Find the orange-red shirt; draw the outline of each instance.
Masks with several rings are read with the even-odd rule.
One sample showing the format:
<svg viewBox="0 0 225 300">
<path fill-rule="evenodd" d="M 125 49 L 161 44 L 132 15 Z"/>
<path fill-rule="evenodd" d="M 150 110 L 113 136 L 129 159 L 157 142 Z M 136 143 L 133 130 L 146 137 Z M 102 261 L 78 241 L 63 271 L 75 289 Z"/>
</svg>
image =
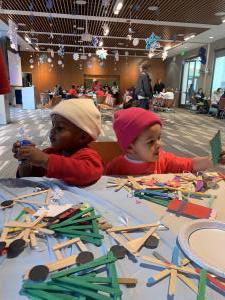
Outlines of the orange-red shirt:
<svg viewBox="0 0 225 300">
<path fill-rule="evenodd" d="M 74 89 L 70 89 L 68 93 L 69 95 L 73 96 L 77 95 L 77 91 Z"/>
<path fill-rule="evenodd" d="M 192 158 L 177 157 L 177 156 L 171 153 L 161 150 L 159 154 L 158 160 L 154 162 L 140 162 L 132 161 L 128 159 L 123 155 L 118 156 L 113 160 L 107 164 L 106 169 L 106 175 L 144 175 L 157 174 L 174 173 L 191 172 L 193 168 L 193 162 Z"/>
</svg>

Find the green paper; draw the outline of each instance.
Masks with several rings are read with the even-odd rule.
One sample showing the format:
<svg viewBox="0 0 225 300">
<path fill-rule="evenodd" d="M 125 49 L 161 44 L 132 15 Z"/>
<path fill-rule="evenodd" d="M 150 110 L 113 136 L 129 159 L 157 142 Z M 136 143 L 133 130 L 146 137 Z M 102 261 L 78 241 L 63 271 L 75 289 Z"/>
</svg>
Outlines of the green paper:
<svg viewBox="0 0 225 300">
<path fill-rule="evenodd" d="M 198 292 L 197 300 L 205 300 L 206 287 L 207 275 L 207 271 L 202 269 L 200 275 L 199 285 Z"/>
<path fill-rule="evenodd" d="M 221 153 L 222 151 L 221 136 L 220 129 L 212 139 L 210 142 L 211 149 L 212 161 L 214 166 L 219 163 Z"/>
</svg>

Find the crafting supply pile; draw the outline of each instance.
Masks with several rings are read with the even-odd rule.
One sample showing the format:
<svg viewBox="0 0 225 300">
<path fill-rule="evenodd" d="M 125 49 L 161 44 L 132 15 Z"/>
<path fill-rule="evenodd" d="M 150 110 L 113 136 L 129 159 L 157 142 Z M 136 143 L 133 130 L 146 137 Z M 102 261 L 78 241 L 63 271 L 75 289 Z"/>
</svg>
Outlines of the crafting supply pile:
<svg viewBox="0 0 225 300">
<path fill-rule="evenodd" d="M 206 296 L 206 287 L 208 283 L 221 293 L 225 293 L 225 282 L 220 278 L 225 276 L 225 272 L 215 270 L 214 266 L 203 262 L 193 253 L 192 248 L 196 247 L 196 240 L 201 239 L 201 229 L 215 229 L 222 228 L 225 232 L 225 225 L 215 221 L 216 212 L 212 207 L 216 197 L 209 192 L 217 189 L 220 181 L 224 180 L 224 175 L 219 173 L 205 173 L 197 175 L 187 174 L 175 175 L 171 179 L 163 181 L 155 176 L 149 176 L 141 178 L 131 177 L 110 179 L 106 188 L 116 195 L 121 190 L 126 193 L 128 202 L 134 199 L 145 200 L 164 209 L 164 213 L 155 222 L 143 223 L 134 222 L 130 224 L 126 218 L 119 217 L 124 222 L 115 222 L 98 210 L 92 202 L 73 202 L 72 198 L 67 204 L 63 204 L 58 201 L 61 196 L 50 188 L 33 189 L 30 193 L 14 195 L 3 199 L 1 206 L 1 213 L 5 216 L 0 238 L 0 256 L 5 258 L 5 263 L 23 255 L 26 249 L 30 249 L 30 257 L 38 249 L 40 239 L 47 245 L 43 252 L 42 260 L 30 265 L 21 276 L 21 285 L 20 296 L 32 299 L 60 300 L 67 299 L 103 299 L 129 299 L 126 294 L 126 288 L 138 289 L 139 281 L 144 281 L 147 287 L 153 286 L 169 277 L 168 297 L 174 297 L 176 293 L 176 282 L 181 281 L 195 294 L 198 300 L 203 300 Z M 201 224 L 190 221 L 186 229 L 179 232 L 178 241 L 174 246 L 171 259 L 163 252 L 161 247 L 170 231 L 165 220 L 172 213 L 174 218 L 181 216 L 194 219 L 204 219 Z M 140 278 L 137 274 L 121 272 L 121 267 L 124 263 L 134 264 L 141 272 L 144 264 L 152 272 L 150 277 Z M 15 218 L 11 218 L 10 211 L 15 207 L 22 206 L 22 210 Z M 194 238 L 197 231 L 199 236 Z M 156 271 L 160 267 L 161 271 Z"/>
</svg>

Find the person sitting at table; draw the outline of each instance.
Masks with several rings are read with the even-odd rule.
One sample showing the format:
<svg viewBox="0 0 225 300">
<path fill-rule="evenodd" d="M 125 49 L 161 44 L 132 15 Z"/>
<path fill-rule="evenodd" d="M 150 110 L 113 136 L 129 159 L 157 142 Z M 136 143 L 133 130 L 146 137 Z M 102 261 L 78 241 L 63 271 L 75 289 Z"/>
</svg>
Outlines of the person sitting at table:
<svg viewBox="0 0 225 300">
<path fill-rule="evenodd" d="M 75 85 L 72 85 L 71 89 L 68 91 L 68 95 L 71 99 L 72 98 L 77 96 L 77 92 L 75 88 Z"/>
<path fill-rule="evenodd" d="M 105 94 L 103 90 L 102 89 L 101 87 L 100 89 L 95 92 L 96 96 L 99 97 L 105 96 Z"/>
<path fill-rule="evenodd" d="M 101 115 L 91 99 L 71 99 L 71 100 L 60 102 L 53 110 L 51 114 L 52 124 L 52 128 L 50 134 L 50 138 L 51 146 L 43 151 L 37 148 L 34 144 L 27 146 L 20 147 L 20 143 L 16 142 L 13 146 L 14 157 L 20 161 L 24 161 L 19 166 L 17 172 L 17 177 L 41 176 L 45 176 L 62 180 L 68 184 L 80 186 L 86 186 L 94 183 L 103 175 L 103 169 L 102 160 L 96 151 L 88 147 L 89 142 L 97 139 L 101 131 Z"/>
<path fill-rule="evenodd" d="M 119 146 L 124 152 L 124 154 L 117 157 L 107 164 L 106 169 L 106 175 L 140 175 L 157 174 L 172 173 L 193 172 L 202 171 L 213 166 L 209 156 L 191 158 L 179 157 L 171 153 L 162 150 L 160 144 L 162 123 L 159 117 L 155 113 L 139 108 L 132 107 L 124 110 L 117 111 L 114 115 L 113 127 L 116 134 Z M 225 151 L 223 151 L 221 157 L 221 163 L 225 164 Z"/>
</svg>

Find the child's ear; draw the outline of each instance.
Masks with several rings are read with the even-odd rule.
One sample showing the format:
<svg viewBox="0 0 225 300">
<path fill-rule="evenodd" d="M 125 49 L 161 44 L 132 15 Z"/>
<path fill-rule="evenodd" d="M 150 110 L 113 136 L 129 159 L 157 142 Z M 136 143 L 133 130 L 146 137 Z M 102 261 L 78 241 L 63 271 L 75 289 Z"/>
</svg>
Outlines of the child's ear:
<svg viewBox="0 0 225 300">
<path fill-rule="evenodd" d="M 126 151 L 128 154 L 135 154 L 136 153 L 134 144 L 132 142 L 128 147 Z"/>
</svg>

